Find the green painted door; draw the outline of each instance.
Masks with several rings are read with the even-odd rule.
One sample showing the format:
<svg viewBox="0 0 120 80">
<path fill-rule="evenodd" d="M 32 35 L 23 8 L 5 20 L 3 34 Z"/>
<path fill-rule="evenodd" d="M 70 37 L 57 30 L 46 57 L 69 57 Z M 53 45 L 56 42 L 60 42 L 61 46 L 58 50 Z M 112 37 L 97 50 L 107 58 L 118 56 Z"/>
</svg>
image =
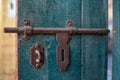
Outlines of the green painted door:
<svg viewBox="0 0 120 80">
<path fill-rule="evenodd" d="M 120 0 L 113 0 L 113 27 L 114 31 L 113 36 L 113 70 L 112 73 L 113 71 L 112 76 L 112 80 L 120 80 Z"/>
<path fill-rule="evenodd" d="M 30 40 L 26 41 L 20 41 L 21 36 L 19 34 L 18 39 L 18 79 L 21 80 L 106 80 L 107 76 L 107 35 L 74 35 L 73 34 L 72 39 L 69 43 L 70 49 L 70 63 L 66 71 L 65 72 L 61 72 L 56 60 L 56 45 L 57 47 L 58 43 L 56 40 L 56 35 L 51 35 L 47 34 L 49 35 L 32 35 L 30 36 Z M 18 26 L 22 26 L 22 22 L 25 18 L 26 19 L 30 20 L 32 27 L 55 27 L 53 28 L 59 27 L 63 28 L 66 27 L 66 22 L 69 20 L 73 21 L 73 26 L 79 28 L 107 28 L 107 4 L 108 4 L 107 0 L 18 0 Z M 30 63 L 30 49 L 34 43 L 38 43 L 37 42 L 41 44 L 44 48 L 45 56 L 45 61 L 43 66 L 39 69 L 35 69 Z"/>
</svg>

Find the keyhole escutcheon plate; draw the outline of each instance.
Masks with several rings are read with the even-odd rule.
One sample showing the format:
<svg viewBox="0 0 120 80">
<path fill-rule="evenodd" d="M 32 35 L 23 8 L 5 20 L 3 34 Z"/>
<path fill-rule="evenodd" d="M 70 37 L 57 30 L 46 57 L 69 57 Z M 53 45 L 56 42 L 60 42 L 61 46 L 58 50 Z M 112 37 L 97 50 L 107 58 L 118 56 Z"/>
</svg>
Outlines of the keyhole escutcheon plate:
<svg viewBox="0 0 120 80">
<path fill-rule="evenodd" d="M 30 49 L 30 56 L 31 54 L 30 60 L 30 64 L 37 69 L 41 68 L 44 63 L 44 49 L 39 43 L 35 43 L 35 45 L 34 43 Z"/>
</svg>

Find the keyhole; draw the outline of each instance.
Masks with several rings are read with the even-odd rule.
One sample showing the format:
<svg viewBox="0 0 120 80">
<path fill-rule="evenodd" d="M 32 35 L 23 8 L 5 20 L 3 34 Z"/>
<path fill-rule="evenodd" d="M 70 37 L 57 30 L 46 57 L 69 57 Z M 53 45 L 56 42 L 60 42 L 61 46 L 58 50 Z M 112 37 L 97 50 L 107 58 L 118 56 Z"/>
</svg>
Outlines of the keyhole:
<svg viewBox="0 0 120 80">
<path fill-rule="evenodd" d="M 37 50 L 35 50 L 35 52 L 37 55 L 37 57 L 36 62 L 40 62 L 40 52 Z"/>
<path fill-rule="evenodd" d="M 64 50 L 62 48 L 62 63 L 64 60 Z"/>
</svg>

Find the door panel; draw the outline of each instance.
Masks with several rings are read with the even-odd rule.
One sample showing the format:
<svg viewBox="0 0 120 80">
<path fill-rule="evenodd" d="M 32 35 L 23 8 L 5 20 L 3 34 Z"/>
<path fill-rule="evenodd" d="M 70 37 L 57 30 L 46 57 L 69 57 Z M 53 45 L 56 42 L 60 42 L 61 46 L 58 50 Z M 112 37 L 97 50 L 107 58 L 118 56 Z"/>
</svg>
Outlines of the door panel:
<svg viewBox="0 0 120 80">
<path fill-rule="evenodd" d="M 56 36 L 54 35 L 32 35 L 30 36 L 30 40 L 26 41 L 20 41 L 21 35 L 19 35 L 18 45 L 18 79 L 21 80 L 106 80 L 107 68 L 107 35 L 74 35 L 73 34 L 72 39 L 69 43 L 70 49 L 70 63 L 66 71 L 67 72 L 61 72 L 59 66 L 57 65 L 56 54 L 57 56 L 56 48 L 58 44 L 56 40 Z M 18 25 L 22 27 L 22 22 L 25 18 L 26 19 L 30 20 L 32 27 L 66 27 L 66 22 L 69 20 L 73 21 L 73 26 L 81 28 L 107 28 L 107 0 L 102 0 L 98 1 L 94 0 L 18 0 Z M 44 48 L 45 54 L 45 62 L 43 66 L 39 69 L 35 69 L 30 63 L 30 48 L 35 42 L 39 42 Z"/>
<path fill-rule="evenodd" d="M 113 54 L 112 53 L 113 57 L 113 67 L 112 76 L 112 80 L 120 80 L 120 75 L 119 77 L 120 71 L 120 36 L 119 38 L 120 34 L 120 1 L 118 0 L 114 0 L 113 3 L 113 27 L 114 31 L 113 36 L 113 52 L 112 50 Z"/>
<path fill-rule="evenodd" d="M 18 62 L 19 68 L 18 73 L 19 71 L 19 80 L 80 80 L 80 67 L 81 63 L 80 52 L 80 36 L 74 35 L 76 36 L 72 36 L 72 41 L 71 39 L 69 46 L 70 44 L 70 65 L 67 70 L 66 72 L 61 72 L 58 65 L 57 66 L 56 53 L 56 48 L 58 43 L 56 40 L 56 39 L 55 35 L 30 35 L 31 39 L 25 42 L 23 41 L 19 41 L 19 50 L 18 55 L 19 60 Z M 80 23 L 81 21 L 80 17 L 81 13 L 81 1 L 79 0 L 57 0 L 19 0 L 18 3 L 18 22 L 19 26 L 22 26 L 21 23 L 24 20 L 22 19 L 27 19 L 31 21 L 31 25 L 34 27 L 66 27 L 66 23 L 68 20 L 72 20 L 74 22 L 74 26 L 79 27 L 80 27 Z M 30 64 L 30 48 L 35 42 L 39 42 L 44 48 L 45 52 L 45 62 L 41 69 L 36 69 L 32 66 Z M 19 40 L 20 38 L 22 36 L 19 36 Z M 76 44 L 77 41 L 77 46 Z M 71 46 L 74 45 L 76 46 Z"/>
<path fill-rule="evenodd" d="M 81 80 L 107 80 L 107 73 L 106 75 L 107 71 L 107 35 L 82 35 L 81 44 L 81 59 L 82 57 L 81 66 Z M 83 7 L 82 5 L 82 28 L 107 28 L 108 19 L 107 16 L 107 0 L 83 0 L 82 3 Z"/>
</svg>

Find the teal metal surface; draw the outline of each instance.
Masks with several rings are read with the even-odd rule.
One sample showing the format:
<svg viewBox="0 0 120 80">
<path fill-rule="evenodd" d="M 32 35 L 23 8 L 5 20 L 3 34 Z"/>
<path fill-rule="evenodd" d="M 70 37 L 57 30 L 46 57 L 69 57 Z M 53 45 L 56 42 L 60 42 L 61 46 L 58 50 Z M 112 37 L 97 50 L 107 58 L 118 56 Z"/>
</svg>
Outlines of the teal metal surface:
<svg viewBox="0 0 120 80">
<path fill-rule="evenodd" d="M 59 44 L 57 43 L 55 35 L 30 35 L 31 39 L 27 41 L 22 41 L 18 40 L 18 79 L 21 80 L 106 80 L 107 75 L 107 35 L 76 35 L 72 36 L 72 39 L 69 44 L 70 48 L 70 64 L 68 67 L 66 72 L 61 72 L 58 65 L 57 66 L 56 55 L 56 46 Z M 65 25 L 68 20 L 72 20 L 74 24 L 73 26 L 77 27 L 88 28 L 107 28 L 107 0 L 98 0 L 100 1 L 92 0 L 18 0 L 18 25 L 22 27 L 22 22 L 25 18 L 31 21 L 31 25 L 37 27 L 41 27 L 39 26 L 46 27 L 66 27 L 66 25 Z M 44 48 L 45 52 L 45 62 L 41 69 L 35 69 L 30 63 L 30 48 L 35 42 L 39 42 Z M 19 40 L 21 38 L 20 34 L 19 36 Z"/>
<path fill-rule="evenodd" d="M 81 64 L 81 80 L 107 80 L 107 73 L 106 75 L 107 71 L 107 35 L 92 35 L 94 36 L 86 35 L 82 35 L 81 44 L 81 61 L 82 59 Z M 107 13 L 108 7 L 107 9 L 108 4 L 107 6 L 107 0 L 83 0 L 82 3 L 82 28 L 107 28 L 108 20 L 107 15 L 108 17 Z"/>
<path fill-rule="evenodd" d="M 56 47 L 58 43 L 57 43 L 55 35 L 33 35 L 30 40 L 25 42 L 23 41 L 19 41 L 19 50 L 18 54 L 19 58 L 18 64 L 19 69 L 18 70 L 19 80 L 80 80 L 80 75 L 81 73 L 80 68 L 81 64 L 80 51 L 80 37 L 78 36 L 73 36 L 71 41 L 70 42 L 70 64 L 66 72 L 61 72 L 58 65 L 57 66 L 56 53 Z M 20 27 L 23 19 L 27 19 L 31 21 L 31 25 L 35 26 L 52 27 L 66 27 L 66 25 L 65 25 L 68 20 L 72 20 L 74 22 L 74 26 L 79 27 L 80 27 L 80 23 L 81 21 L 80 17 L 81 9 L 81 1 L 79 0 L 57 0 L 18 0 L 18 23 Z M 44 47 L 45 53 L 45 62 L 41 69 L 36 69 L 30 65 L 30 47 L 33 46 L 31 45 L 35 43 L 38 42 Z M 77 46 L 76 44 L 77 41 Z M 76 46 L 71 46 L 74 45 Z"/>
<path fill-rule="evenodd" d="M 112 80 L 120 80 L 120 0 L 113 0 L 113 27 L 115 31 L 114 32 L 116 33 L 113 33 L 113 72 L 112 70 L 113 74 L 112 72 L 113 77 L 112 75 Z"/>
</svg>

